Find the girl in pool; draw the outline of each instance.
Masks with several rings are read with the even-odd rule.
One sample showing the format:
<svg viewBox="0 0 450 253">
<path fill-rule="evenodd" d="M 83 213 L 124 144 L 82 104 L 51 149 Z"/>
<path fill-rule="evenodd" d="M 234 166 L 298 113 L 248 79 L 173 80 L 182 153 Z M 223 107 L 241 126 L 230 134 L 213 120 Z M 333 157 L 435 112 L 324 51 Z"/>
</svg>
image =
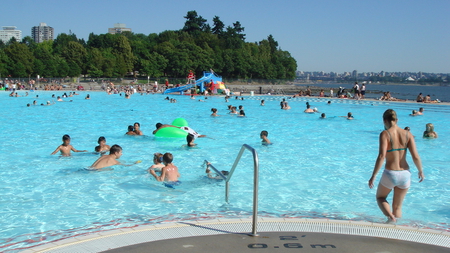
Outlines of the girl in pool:
<svg viewBox="0 0 450 253">
<path fill-rule="evenodd" d="M 407 149 L 411 153 L 412 159 L 418 170 L 419 183 L 423 181 L 425 177 L 423 173 L 421 160 L 417 150 L 413 135 L 410 132 L 400 128 L 397 124 L 398 119 L 395 110 L 389 109 L 383 113 L 383 119 L 385 130 L 380 134 L 379 141 L 379 153 L 374 168 L 372 176 L 368 183 L 369 187 L 373 188 L 375 179 L 378 172 L 386 159 L 385 168 L 378 186 L 376 196 L 379 208 L 388 217 L 389 221 L 396 222 L 396 219 L 402 217 L 402 204 L 410 185 L 410 180 L 411 174 L 409 170 L 409 166 L 406 160 Z M 394 192 L 392 207 L 392 212 L 389 204 L 386 199 L 393 188 Z"/>
<path fill-rule="evenodd" d="M 426 123 L 426 129 L 423 134 L 423 137 L 426 138 L 438 138 L 438 134 L 434 131 L 434 127 L 432 123 L 428 123 L 427 125 Z"/>
<path fill-rule="evenodd" d="M 150 173 L 150 170 L 159 171 L 165 166 L 162 162 L 163 160 L 163 154 L 159 153 L 155 153 L 153 157 L 153 165 L 149 167 L 147 171 Z"/>
</svg>

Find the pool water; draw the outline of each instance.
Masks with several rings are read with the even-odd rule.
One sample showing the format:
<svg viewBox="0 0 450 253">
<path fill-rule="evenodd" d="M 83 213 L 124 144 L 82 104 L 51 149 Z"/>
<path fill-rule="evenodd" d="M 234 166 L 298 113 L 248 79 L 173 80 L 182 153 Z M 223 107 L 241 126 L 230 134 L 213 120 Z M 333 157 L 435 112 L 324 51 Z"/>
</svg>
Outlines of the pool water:
<svg viewBox="0 0 450 253">
<path fill-rule="evenodd" d="M 398 224 L 450 231 L 450 171 L 448 167 L 450 152 L 448 146 L 450 106 L 437 104 L 391 103 L 374 101 L 332 100 L 332 105 L 326 105 L 327 99 L 307 98 L 287 99 L 292 110 L 281 110 L 279 104 L 283 97 L 267 96 L 246 97 L 242 100 L 230 99 L 228 103 L 221 97 L 210 97 L 202 103 L 187 96 L 169 96 L 177 99 L 177 103 L 169 103 L 163 95 L 133 95 L 131 99 L 99 92 L 90 92 L 91 100 L 84 99 L 88 92 L 66 99 L 51 106 L 25 106 L 35 100 L 40 104 L 52 99 L 52 94 L 60 95 L 64 92 L 40 92 L 30 92 L 28 97 L 9 98 L 8 92 L 0 93 L 0 99 L 3 109 L 0 138 L 0 151 L 3 156 L 0 163 L 0 251 L 11 252 L 74 236 L 105 230 L 174 221 L 250 217 L 252 212 L 253 162 L 250 152 L 245 152 L 230 182 L 230 202 L 225 203 L 225 182 L 206 178 L 203 162 L 207 160 L 220 170 L 230 170 L 243 143 L 257 149 L 260 164 L 259 217 L 322 218 L 384 222 L 384 218 L 376 203 L 375 197 L 376 189 L 368 189 L 367 182 L 371 175 L 378 150 L 378 135 L 383 130 L 382 115 L 387 108 L 395 109 L 399 117 L 399 127 L 409 126 L 416 139 L 426 178 L 424 182 L 418 184 L 417 171 L 409 155 L 408 160 L 412 170 L 412 184 L 404 203 L 403 217 Z M 174 154 L 174 164 L 179 168 L 182 184 L 174 189 L 168 189 L 146 172 L 155 152 Z M 122 163 L 131 164 L 138 160 L 143 162 L 132 166 L 115 166 L 113 170 L 97 172 L 83 170 L 94 162 L 99 156 L 93 152 L 99 136 L 105 136 L 109 145 L 118 144 L 123 148 Z M 157 122 L 170 123 L 177 117 L 184 117 L 193 129 L 208 137 L 196 139 L 196 148 L 184 148 L 185 140 L 176 138 L 156 138 L 151 134 Z M 70 158 L 51 154 L 61 143 L 61 137 L 65 134 L 71 135 L 71 144 L 77 149 L 91 151 L 87 153 L 74 153 Z M 440 138 L 432 140 L 421 138 L 426 124 L 432 122 Z M 139 121 L 145 136 L 126 136 L 127 126 Z M 243 105 L 247 117 L 238 117 L 227 114 L 227 104 L 236 106 Z M 319 119 L 320 114 L 303 114 L 306 101 L 327 115 L 327 119 Z M 263 146 L 258 134 L 263 130 L 267 130 L 273 145 Z M 424 116 L 410 117 L 410 112 L 420 106 L 425 108 Z M 219 117 L 210 117 L 212 107 L 218 108 Z M 351 111 L 356 120 L 341 118 Z M 265 106 L 260 106 L 260 99 L 265 99 Z M 381 170 L 377 177 L 377 184 L 381 176 Z"/>
</svg>

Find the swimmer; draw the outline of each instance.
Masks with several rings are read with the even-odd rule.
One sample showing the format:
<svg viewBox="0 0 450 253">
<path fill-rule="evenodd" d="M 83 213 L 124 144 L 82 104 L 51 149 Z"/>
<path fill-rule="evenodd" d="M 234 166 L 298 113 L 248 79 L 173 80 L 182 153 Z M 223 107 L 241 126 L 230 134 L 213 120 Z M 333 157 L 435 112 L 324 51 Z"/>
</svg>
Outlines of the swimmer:
<svg viewBox="0 0 450 253">
<path fill-rule="evenodd" d="M 262 132 L 261 130 L 260 137 L 262 140 L 262 144 L 265 145 L 271 144 L 270 140 L 268 138 L 268 131 L 263 130 Z"/>
<path fill-rule="evenodd" d="M 326 118 L 326 114 L 324 113 L 322 113 L 320 119 L 325 119 Z"/>
<path fill-rule="evenodd" d="M 235 106 L 231 106 L 231 111 L 228 113 L 233 114 L 238 114 L 236 110 L 236 107 Z"/>
<path fill-rule="evenodd" d="M 104 155 L 98 158 L 90 167 L 90 169 L 97 170 L 115 165 L 124 165 L 117 161 L 122 155 L 122 149 L 119 145 L 115 144 L 116 145 L 111 146 L 109 155 Z"/>
<path fill-rule="evenodd" d="M 220 115 L 217 114 L 217 109 L 216 108 L 212 108 L 211 110 L 212 112 L 211 116 L 215 117 Z"/>
<path fill-rule="evenodd" d="M 71 139 L 69 135 L 65 134 L 62 138 L 63 143 L 59 146 L 57 147 L 55 151 L 50 154 L 53 155 L 60 151 L 62 156 L 69 156 L 71 155 L 70 151 L 77 152 L 87 152 L 87 150 L 76 150 L 70 143 Z"/>
<path fill-rule="evenodd" d="M 193 134 L 189 134 L 186 136 L 187 146 L 189 147 L 193 147 L 197 145 L 197 144 L 194 143 L 195 139 L 196 139 Z"/>
<path fill-rule="evenodd" d="M 134 131 L 134 127 L 131 125 L 129 125 L 128 128 L 128 133 L 127 131 L 126 135 L 136 135 L 136 133 Z"/>
<path fill-rule="evenodd" d="M 105 137 L 102 136 L 98 138 L 98 143 L 99 145 L 95 147 L 95 152 L 105 153 L 106 152 L 110 150 L 110 146 L 106 144 L 106 140 Z"/>
<path fill-rule="evenodd" d="M 428 123 L 427 125 L 426 123 L 426 129 L 423 134 L 423 137 L 426 138 L 438 138 L 438 134 L 434 131 L 434 127 L 432 123 Z"/>
<path fill-rule="evenodd" d="M 347 116 L 339 116 L 342 117 L 347 118 L 349 120 L 353 120 L 354 118 L 351 112 L 348 112 Z"/>
<path fill-rule="evenodd" d="M 308 103 L 306 107 L 308 108 L 303 111 L 306 113 L 312 113 L 316 112 L 312 109 L 311 109 L 309 104 Z"/>
<path fill-rule="evenodd" d="M 417 114 L 419 113 L 415 110 L 412 110 L 412 114 L 411 112 L 410 116 L 418 116 L 421 114 Z"/>
<path fill-rule="evenodd" d="M 265 104 L 265 100 L 261 100 L 261 104 L 259 105 L 264 106 Z"/>
<path fill-rule="evenodd" d="M 89 98 L 90 100 L 90 95 L 88 93 L 87 96 L 84 98 L 88 100 Z"/>
<path fill-rule="evenodd" d="M 330 105 L 331 105 L 331 101 L 328 101 L 327 104 Z"/>
<path fill-rule="evenodd" d="M 63 102 L 63 101 L 59 95 L 57 98 L 57 101 Z"/>
<path fill-rule="evenodd" d="M 246 116 L 244 110 L 240 110 L 239 113 L 239 115 L 237 116 L 241 117 L 245 117 Z"/>
<path fill-rule="evenodd" d="M 206 168 L 205 173 L 206 173 L 208 178 L 213 179 L 219 180 L 223 180 L 225 178 L 221 177 L 218 173 L 212 173 L 210 169 L 208 168 L 211 166 L 211 162 L 210 164 L 209 162 L 205 164 L 207 165 Z M 224 170 L 220 171 L 221 174 L 222 172 L 222 175 L 227 176 L 229 175 L 229 172 L 227 171 L 222 171 Z"/>
<path fill-rule="evenodd" d="M 167 124 L 157 123 L 156 126 L 156 130 L 155 130 L 151 133 L 156 134 L 156 132 L 162 128 L 169 127 L 174 127 L 178 128 L 178 127 L 171 125 Z"/>
<path fill-rule="evenodd" d="M 140 129 L 140 124 L 137 122 L 135 122 L 134 125 L 134 131 L 136 135 L 143 135 L 143 133 Z"/>
<path fill-rule="evenodd" d="M 405 197 L 410 186 L 410 181 L 411 173 L 406 158 L 408 149 L 412 159 L 418 170 L 419 183 L 423 181 L 425 177 L 423 173 L 421 160 L 417 150 L 414 138 L 410 132 L 399 128 L 397 124 L 398 120 L 396 112 L 391 109 L 387 109 L 383 115 L 383 121 L 385 130 L 380 133 L 379 140 L 379 153 L 373 171 L 371 178 L 368 182 L 369 188 L 373 189 L 376 176 L 385 161 L 385 168 L 378 186 L 376 197 L 379 207 L 389 221 L 396 222 L 396 219 L 402 217 L 402 204 Z M 392 206 L 392 210 L 386 199 L 392 190 L 394 190 L 394 194 Z"/>
<path fill-rule="evenodd" d="M 180 176 L 178 169 L 172 162 L 173 162 L 173 155 L 170 153 L 165 153 L 163 156 L 163 162 L 164 166 L 161 170 L 161 176 L 156 175 L 154 169 L 150 169 L 149 173 L 158 181 L 161 182 L 170 182 L 174 183 L 175 182 L 179 182 L 178 179 Z"/>
<path fill-rule="evenodd" d="M 419 115 L 423 115 L 424 109 L 423 107 L 420 107 L 418 112 L 416 113 Z"/>
<path fill-rule="evenodd" d="M 155 163 L 146 170 L 150 173 L 150 170 L 153 169 L 155 171 L 161 171 L 161 170 L 165 165 L 162 163 L 163 159 L 163 154 L 159 153 L 155 153 L 153 156 L 153 163 Z"/>
</svg>

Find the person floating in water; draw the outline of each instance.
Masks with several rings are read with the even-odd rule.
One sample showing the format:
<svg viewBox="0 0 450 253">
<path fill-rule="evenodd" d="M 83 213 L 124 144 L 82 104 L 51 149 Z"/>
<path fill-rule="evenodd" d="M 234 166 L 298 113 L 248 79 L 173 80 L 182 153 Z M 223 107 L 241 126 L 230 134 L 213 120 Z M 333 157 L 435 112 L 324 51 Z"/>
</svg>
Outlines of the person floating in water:
<svg viewBox="0 0 450 253">
<path fill-rule="evenodd" d="M 268 131 L 263 130 L 262 132 L 261 130 L 260 137 L 262 140 L 262 144 L 265 145 L 271 144 L 270 140 L 268 138 Z"/>
<path fill-rule="evenodd" d="M 95 147 L 95 152 L 105 153 L 106 152 L 110 150 L 110 146 L 106 144 L 106 138 L 102 136 L 100 138 L 99 136 L 98 143 L 99 145 Z"/>
<path fill-rule="evenodd" d="M 52 155 L 56 154 L 59 150 L 60 151 L 62 156 L 70 156 L 71 152 L 71 151 L 76 152 L 87 152 L 87 150 L 76 150 L 70 143 L 71 139 L 69 135 L 65 134 L 62 138 L 63 143 L 53 152 L 50 154 Z"/>
<path fill-rule="evenodd" d="M 426 138 L 438 138 L 438 134 L 434 131 L 434 125 L 432 123 L 428 123 L 427 125 L 426 123 L 426 129 L 423 134 L 423 137 Z"/>
<path fill-rule="evenodd" d="M 172 162 L 173 162 L 173 155 L 170 153 L 165 153 L 163 156 L 163 164 L 165 165 L 161 170 L 161 175 L 159 176 L 156 174 L 154 169 L 150 169 L 149 173 L 154 177 L 157 181 L 166 183 L 164 185 L 168 187 L 173 188 L 173 186 L 181 184 L 179 183 L 181 182 L 177 180 L 180 176 L 178 169 Z"/>
<path fill-rule="evenodd" d="M 368 182 L 369 188 L 373 189 L 376 176 L 386 159 L 385 168 L 378 186 L 376 197 L 379 207 L 388 220 L 393 222 L 402 217 L 402 205 L 405 197 L 410 186 L 411 174 L 408 164 L 406 160 L 407 151 L 408 149 L 418 170 L 419 183 L 423 181 L 425 177 L 423 171 L 421 160 L 417 150 L 413 135 L 408 131 L 400 128 L 397 124 L 398 119 L 395 110 L 389 109 L 383 113 L 383 122 L 386 130 L 382 131 L 379 137 L 379 152 L 372 175 Z M 386 199 L 392 190 L 394 190 L 394 195 L 391 209 L 389 204 Z"/>
</svg>

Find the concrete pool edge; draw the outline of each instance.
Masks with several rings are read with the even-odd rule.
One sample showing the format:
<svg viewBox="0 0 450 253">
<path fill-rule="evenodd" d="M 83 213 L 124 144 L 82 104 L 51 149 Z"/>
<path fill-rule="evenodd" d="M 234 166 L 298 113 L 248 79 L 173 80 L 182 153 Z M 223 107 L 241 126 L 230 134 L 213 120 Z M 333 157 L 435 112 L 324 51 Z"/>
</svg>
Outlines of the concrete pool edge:
<svg viewBox="0 0 450 253">
<path fill-rule="evenodd" d="M 164 240 L 191 237 L 231 234 L 249 234 L 251 231 L 252 221 L 250 217 L 249 219 L 221 219 L 179 222 L 140 226 L 132 228 L 118 229 L 110 231 L 99 232 L 83 236 L 79 236 L 49 243 L 31 248 L 21 252 L 27 253 L 36 252 L 99 252 L 129 246 Z M 450 248 L 450 232 L 428 229 L 423 229 L 399 225 L 374 223 L 370 222 L 338 220 L 320 219 L 276 218 L 258 218 L 258 233 L 263 232 L 305 232 L 335 234 L 371 237 L 399 240 L 443 247 Z"/>
</svg>

